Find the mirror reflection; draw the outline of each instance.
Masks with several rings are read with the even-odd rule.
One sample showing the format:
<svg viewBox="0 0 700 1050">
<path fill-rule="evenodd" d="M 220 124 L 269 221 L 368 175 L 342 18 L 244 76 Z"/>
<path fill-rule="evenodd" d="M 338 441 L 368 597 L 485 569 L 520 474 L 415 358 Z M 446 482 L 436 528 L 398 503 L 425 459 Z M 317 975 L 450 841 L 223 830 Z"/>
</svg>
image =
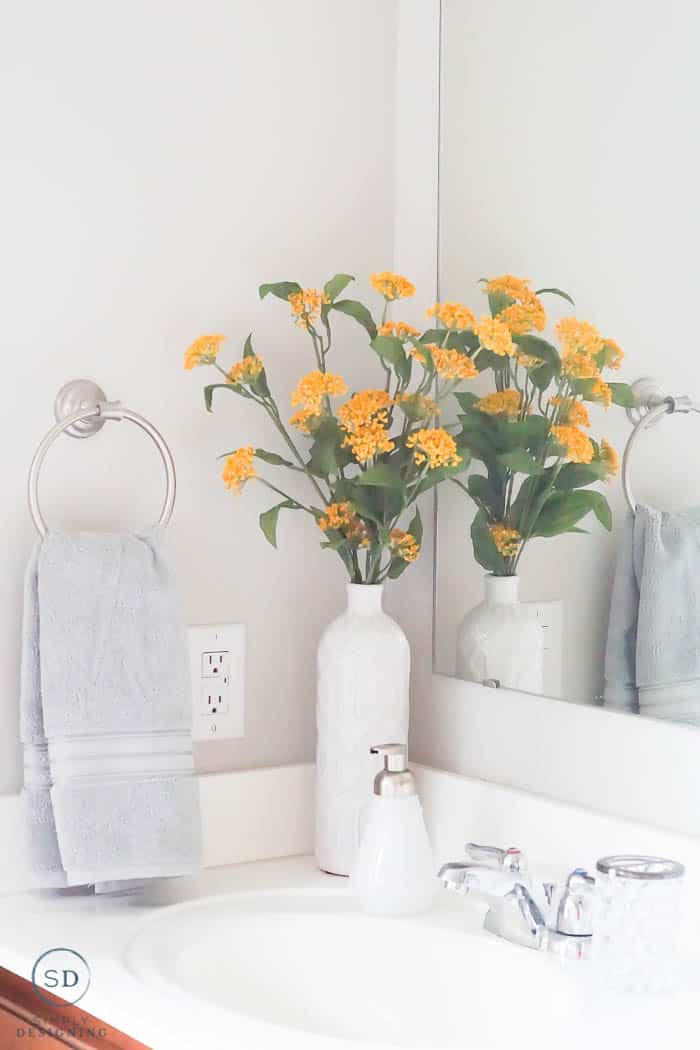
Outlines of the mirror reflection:
<svg viewBox="0 0 700 1050">
<path fill-rule="evenodd" d="M 660 37 L 654 14 L 637 8 L 633 27 L 622 6 L 605 10 L 605 34 L 600 34 L 601 5 L 567 3 L 565 20 L 553 0 L 526 9 L 513 2 L 491 5 L 475 30 L 466 4 L 443 0 L 440 201 L 439 302 L 434 311 L 438 345 L 469 353 L 479 375 L 459 383 L 444 417 L 469 465 L 440 490 L 438 513 L 435 670 L 470 680 L 692 724 L 700 721 L 700 513 L 700 465 L 694 452 L 700 429 L 694 398 L 700 395 L 688 306 L 695 299 L 693 253 L 698 231 L 693 191 L 700 168 L 699 146 L 685 131 L 692 120 L 700 21 L 693 7 Z"/>
</svg>

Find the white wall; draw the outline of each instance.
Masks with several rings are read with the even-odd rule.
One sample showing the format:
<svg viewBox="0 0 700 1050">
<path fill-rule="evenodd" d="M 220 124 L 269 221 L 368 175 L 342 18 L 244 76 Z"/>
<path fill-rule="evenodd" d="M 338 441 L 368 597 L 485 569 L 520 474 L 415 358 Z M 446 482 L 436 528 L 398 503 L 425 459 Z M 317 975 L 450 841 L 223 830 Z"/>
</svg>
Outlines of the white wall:
<svg viewBox="0 0 700 1050">
<path fill-rule="evenodd" d="M 479 305 L 478 278 L 505 272 L 531 277 L 537 286 L 556 284 L 573 294 L 577 312 L 619 342 L 627 354 L 620 379 L 655 374 L 672 394 L 686 392 L 700 400 L 695 328 L 698 274 L 700 142 L 696 133 L 700 42 L 700 8 L 694 0 L 671 0 L 662 7 L 625 0 L 542 0 L 534 5 L 505 0 L 490 4 L 445 0 L 444 52 L 441 293 Z M 564 695 L 588 698 L 600 690 L 610 577 L 616 541 L 592 521 L 589 535 L 536 541 L 522 560 L 524 598 L 565 598 L 567 619 Z M 668 420 L 640 440 L 633 471 L 636 497 L 666 508 L 700 501 L 699 423 L 696 416 Z M 438 635 L 442 645 L 438 668 L 453 669 L 454 634 L 459 617 L 480 598 L 480 570 L 474 563 L 467 529 L 474 511 L 455 491 L 443 492 L 441 514 Z M 594 430 L 622 449 L 630 428 L 622 409 L 593 410 Z M 618 481 L 608 491 L 618 528 L 625 508 Z M 570 309 L 551 297 L 546 301 L 553 321 Z"/>
<path fill-rule="evenodd" d="M 270 503 L 261 486 L 250 486 L 239 499 L 223 491 L 216 456 L 246 442 L 279 449 L 268 427 L 244 401 L 223 395 L 211 417 L 202 408 L 203 371 L 184 373 L 181 354 L 193 337 L 205 331 L 224 331 L 234 354 L 251 328 L 282 404 L 308 359 L 304 336 L 289 324 L 284 303 L 257 300 L 257 286 L 262 280 L 295 279 L 316 286 L 337 270 L 361 276 L 358 294 L 368 295 L 367 274 L 393 262 L 395 3 L 357 0 L 349 7 L 312 0 L 204 0 L 128 0 L 119 4 L 43 1 L 13 6 L 0 37 L 2 312 L 1 335 L 5 402 L 0 423 L 4 507 L 2 552 L 4 589 L 0 610 L 0 791 L 14 790 L 21 779 L 17 733 L 17 690 L 22 568 L 34 537 L 25 507 L 25 476 L 34 447 L 51 422 L 52 399 L 64 380 L 85 375 L 157 423 L 171 444 L 179 471 L 179 498 L 170 534 L 190 622 L 244 621 L 250 631 L 246 739 L 203 747 L 199 768 L 231 768 L 306 760 L 313 756 L 314 654 L 319 632 L 343 604 L 343 567 L 319 547 L 312 526 L 291 514 L 281 522 L 278 554 L 265 544 L 256 518 Z M 90 442 L 60 441 L 46 464 L 42 485 L 45 514 L 52 524 L 73 527 L 137 526 L 157 515 L 162 482 L 154 450 L 126 425 L 109 424 Z M 396 585 L 389 603 L 411 635 L 416 665 L 426 664 L 426 610 L 431 592 L 428 557 Z M 354 385 L 377 375 L 361 333 L 349 319 L 341 319 L 334 366 Z"/>
</svg>

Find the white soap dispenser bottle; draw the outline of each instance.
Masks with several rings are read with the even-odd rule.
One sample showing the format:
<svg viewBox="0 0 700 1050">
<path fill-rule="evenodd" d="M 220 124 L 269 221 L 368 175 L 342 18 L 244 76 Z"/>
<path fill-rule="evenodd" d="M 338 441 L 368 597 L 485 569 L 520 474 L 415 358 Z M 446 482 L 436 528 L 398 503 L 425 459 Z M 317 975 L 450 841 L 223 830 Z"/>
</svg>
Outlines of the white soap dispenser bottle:
<svg viewBox="0 0 700 1050">
<path fill-rule="evenodd" d="M 405 744 L 386 744 L 370 748 L 371 753 L 384 755 L 384 769 L 375 777 L 373 794 L 370 801 L 366 825 L 351 878 L 351 889 L 361 902 L 365 911 L 376 914 L 403 915 L 419 913 L 430 909 L 436 885 L 433 857 L 413 776 L 407 765 L 407 749 Z"/>
</svg>

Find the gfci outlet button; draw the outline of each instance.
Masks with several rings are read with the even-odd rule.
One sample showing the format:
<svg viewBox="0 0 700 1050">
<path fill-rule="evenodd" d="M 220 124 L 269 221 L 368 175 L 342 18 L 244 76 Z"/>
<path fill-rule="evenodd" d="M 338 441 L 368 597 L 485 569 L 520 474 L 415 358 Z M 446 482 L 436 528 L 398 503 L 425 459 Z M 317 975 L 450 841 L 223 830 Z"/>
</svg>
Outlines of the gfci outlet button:
<svg viewBox="0 0 700 1050">
<path fill-rule="evenodd" d="M 188 630 L 189 659 L 193 713 L 193 740 L 205 740 L 215 736 L 220 740 L 244 737 L 245 643 L 245 625 L 239 624 L 192 625 Z"/>
</svg>

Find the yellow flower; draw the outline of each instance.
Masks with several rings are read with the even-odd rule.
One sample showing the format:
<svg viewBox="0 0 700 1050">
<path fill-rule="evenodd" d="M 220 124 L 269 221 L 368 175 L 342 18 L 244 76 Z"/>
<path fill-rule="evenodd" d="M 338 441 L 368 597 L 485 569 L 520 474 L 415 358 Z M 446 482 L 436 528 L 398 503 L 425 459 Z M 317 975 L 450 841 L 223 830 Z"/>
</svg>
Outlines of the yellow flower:
<svg viewBox="0 0 700 1050">
<path fill-rule="evenodd" d="M 389 437 L 387 428 L 379 418 L 347 432 L 342 446 L 350 447 L 356 462 L 364 463 L 378 454 L 391 451 L 395 448 L 395 444 Z"/>
<path fill-rule="evenodd" d="M 440 409 L 436 402 L 428 396 L 416 393 L 403 393 L 398 395 L 396 402 L 409 420 L 413 421 L 420 420 L 426 420 L 440 413 Z"/>
<path fill-rule="evenodd" d="M 562 372 L 568 376 L 579 379 L 596 378 L 599 374 L 599 369 L 594 359 L 586 351 L 566 349 L 562 355 Z"/>
<path fill-rule="evenodd" d="M 594 453 L 594 447 L 587 435 L 576 426 L 565 424 L 552 426 L 552 433 L 557 443 L 563 450 L 568 460 L 575 463 L 591 463 Z"/>
<path fill-rule="evenodd" d="M 338 531 L 350 524 L 355 513 L 353 505 L 349 501 L 332 503 L 326 507 L 326 514 L 318 520 L 319 528 L 323 531 L 334 530 Z"/>
<path fill-rule="evenodd" d="M 482 346 L 500 356 L 513 356 L 516 351 L 516 347 L 512 340 L 511 333 L 507 325 L 499 317 L 493 318 L 483 316 L 475 330 L 478 336 Z"/>
<path fill-rule="evenodd" d="M 389 437 L 387 432 L 388 414 L 392 401 L 388 393 L 383 390 L 370 389 L 354 394 L 338 411 L 338 419 L 346 434 L 343 445 L 350 448 L 357 462 L 363 463 L 381 452 L 392 451 L 395 446 Z"/>
<path fill-rule="evenodd" d="M 574 317 L 564 317 L 556 324 L 556 332 L 565 352 L 582 352 L 592 357 L 601 351 L 603 347 L 603 340 L 596 328 L 588 322 L 579 320 Z"/>
<path fill-rule="evenodd" d="M 406 440 L 406 447 L 414 449 L 413 458 L 417 466 L 427 462 L 429 469 L 446 466 L 457 466 L 462 460 L 458 454 L 454 437 L 442 428 L 422 428 L 409 435 Z"/>
<path fill-rule="evenodd" d="M 424 344 L 431 355 L 436 372 L 442 377 L 448 379 L 466 379 L 473 378 L 478 375 L 478 371 L 472 359 L 466 354 L 458 350 L 445 348 L 434 343 Z M 424 355 L 419 351 L 412 355 L 425 364 Z"/>
<path fill-rule="evenodd" d="M 373 288 L 383 296 L 387 301 L 414 296 L 415 291 L 415 286 L 406 278 L 398 274 L 387 271 L 371 274 L 370 280 Z"/>
<path fill-rule="evenodd" d="M 292 406 L 320 411 L 322 403 L 324 397 L 333 397 L 343 395 L 348 391 L 345 381 L 341 376 L 314 370 L 299 380 L 291 398 Z"/>
<path fill-rule="evenodd" d="M 299 292 L 291 293 L 288 298 L 296 324 L 304 329 L 308 329 L 320 316 L 322 306 L 330 301 L 326 293 L 314 288 L 303 289 Z"/>
<path fill-rule="evenodd" d="M 509 389 L 503 391 L 491 393 L 482 398 L 475 403 L 475 407 L 479 410 L 487 414 L 492 415 L 504 414 L 513 417 L 519 414 L 521 407 L 521 396 L 518 391 Z"/>
<path fill-rule="evenodd" d="M 595 402 L 603 405 L 605 409 L 608 409 L 612 403 L 612 389 L 605 381 L 600 378 L 596 378 L 591 388 L 589 396 Z"/>
<path fill-rule="evenodd" d="M 225 336 L 221 334 L 203 335 L 195 340 L 187 350 L 184 357 L 184 369 L 190 370 L 199 365 L 210 364 L 214 363 L 222 342 L 225 340 Z"/>
<path fill-rule="evenodd" d="M 229 372 L 227 377 L 230 383 L 237 385 L 244 385 L 253 382 L 263 370 L 264 366 L 262 359 L 256 355 L 251 355 L 244 358 L 235 365 Z"/>
<path fill-rule="evenodd" d="M 420 334 L 419 330 L 409 324 L 402 322 L 394 322 L 390 321 L 385 323 L 378 328 L 378 334 L 382 336 L 392 336 L 401 339 L 405 339 L 411 336 L 418 337 Z"/>
<path fill-rule="evenodd" d="M 543 331 L 546 325 L 546 315 L 543 304 L 532 292 L 528 299 L 520 303 L 511 304 L 496 316 L 505 323 L 512 334 L 526 334 L 534 328 L 539 331 Z"/>
<path fill-rule="evenodd" d="M 316 422 L 321 419 L 321 414 L 317 408 L 302 408 L 292 415 L 289 419 L 289 423 L 304 433 L 311 434 L 315 427 Z"/>
<path fill-rule="evenodd" d="M 604 354 L 604 365 L 614 370 L 618 370 L 624 357 L 624 353 L 618 344 L 613 339 L 605 339 L 603 348 Z"/>
<path fill-rule="evenodd" d="M 234 452 L 226 459 L 222 474 L 222 478 L 227 488 L 237 493 L 241 490 L 246 481 L 257 476 L 254 465 L 255 449 L 252 445 L 240 448 Z"/>
<path fill-rule="evenodd" d="M 490 279 L 486 282 L 484 290 L 488 294 L 494 294 L 501 293 L 515 300 L 519 300 L 533 294 L 530 288 L 530 279 L 521 279 L 509 274 L 498 277 Z"/>
<path fill-rule="evenodd" d="M 388 416 L 388 410 L 392 403 L 390 396 L 384 389 L 369 389 L 355 394 L 344 404 L 338 410 L 338 418 L 342 426 L 348 430 L 354 430 L 376 419 L 386 424 Z"/>
<path fill-rule="evenodd" d="M 530 281 L 507 274 L 490 280 L 486 283 L 485 291 L 490 294 L 502 294 L 515 301 L 497 314 L 498 319 L 504 322 L 512 334 L 525 334 L 534 328 L 539 331 L 543 331 L 546 325 L 546 316 L 543 304 L 530 287 Z"/>
<path fill-rule="evenodd" d="M 420 546 L 413 535 L 397 528 L 391 530 L 390 537 L 390 545 L 392 549 L 400 558 L 408 563 L 413 563 L 418 559 L 420 552 Z"/>
<path fill-rule="evenodd" d="M 600 454 L 600 462 L 604 465 L 606 472 L 606 481 L 616 475 L 619 469 L 619 458 L 617 452 L 614 447 L 613 448 L 604 437 L 601 441 Z"/>
<path fill-rule="evenodd" d="M 558 419 L 560 423 L 589 427 L 591 425 L 588 411 L 586 407 L 582 402 L 572 398 L 562 398 L 557 396 L 550 399 L 551 404 L 559 407 Z"/>
<path fill-rule="evenodd" d="M 497 550 L 505 559 L 516 555 L 522 541 L 522 537 L 519 531 L 506 525 L 505 523 L 497 523 L 488 527 Z"/>
<path fill-rule="evenodd" d="M 325 532 L 330 530 L 341 532 L 355 547 L 364 548 L 369 546 L 370 539 L 367 527 L 361 518 L 356 513 L 354 505 L 348 501 L 329 504 L 326 508 L 326 514 L 320 517 L 317 522 L 320 529 Z"/>
<path fill-rule="evenodd" d="M 436 317 L 447 329 L 462 330 L 473 329 L 476 324 L 476 319 L 472 311 L 466 306 L 458 302 L 437 303 L 426 311 L 427 318 Z"/>
</svg>

